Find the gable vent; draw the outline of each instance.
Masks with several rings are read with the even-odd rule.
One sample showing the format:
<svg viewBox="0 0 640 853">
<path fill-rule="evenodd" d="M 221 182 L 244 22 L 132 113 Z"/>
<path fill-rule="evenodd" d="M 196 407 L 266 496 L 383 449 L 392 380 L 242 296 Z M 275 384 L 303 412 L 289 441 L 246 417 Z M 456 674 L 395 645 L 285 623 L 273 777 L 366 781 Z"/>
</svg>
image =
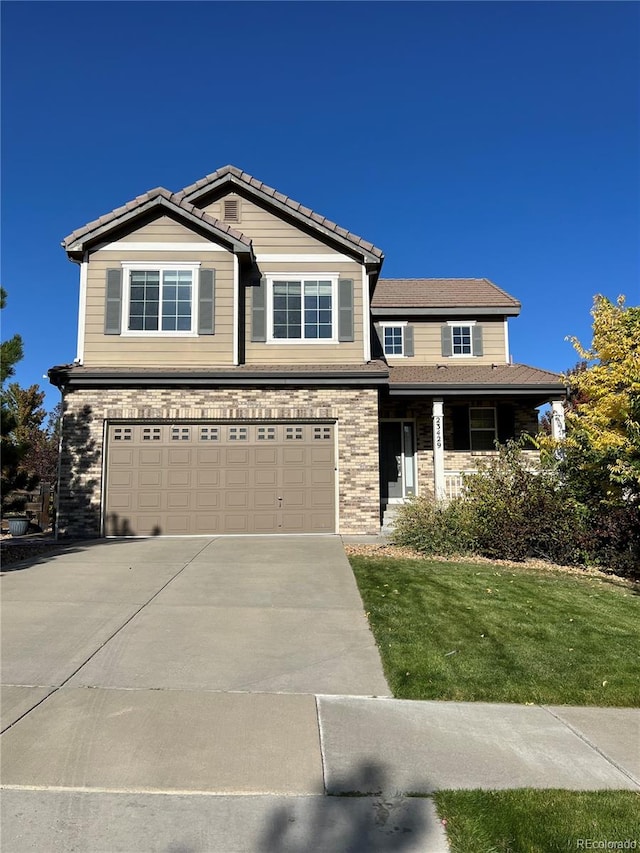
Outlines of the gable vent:
<svg viewBox="0 0 640 853">
<path fill-rule="evenodd" d="M 238 198 L 229 198 L 223 200 L 223 222 L 240 222 L 240 202 Z"/>
</svg>

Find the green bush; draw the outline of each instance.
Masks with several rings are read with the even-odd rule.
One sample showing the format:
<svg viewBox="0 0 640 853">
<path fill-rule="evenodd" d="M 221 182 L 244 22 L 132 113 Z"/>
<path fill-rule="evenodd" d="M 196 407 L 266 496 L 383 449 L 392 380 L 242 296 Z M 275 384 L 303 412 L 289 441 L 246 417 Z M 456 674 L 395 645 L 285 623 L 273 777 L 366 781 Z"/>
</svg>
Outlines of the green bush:
<svg viewBox="0 0 640 853">
<path fill-rule="evenodd" d="M 465 477 L 465 499 L 471 506 L 471 512 L 475 522 L 474 531 L 480 553 L 487 557 L 520 561 L 528 557 L 539 557 L 559 563 L 577 564 L 584 561 L 584 514 L 553 471 L 533 471 L 528 469 L 518 442 L 510 442 L 498 448 L 498 455 L 478 465 L 478 473 Z"/>
<path fill-rule="evenodd" d="M 392 540 L 395 544 L 409 546 L 424 554 L 448 556 L 456 554 L 471 554 L 477 549 L 474 533 L 474 520 L 470 505 L 465 501 L 458 499 L 447 504 L 437 503 L 430 497 L 416 497 L 398 508 Z"/>
</svg>

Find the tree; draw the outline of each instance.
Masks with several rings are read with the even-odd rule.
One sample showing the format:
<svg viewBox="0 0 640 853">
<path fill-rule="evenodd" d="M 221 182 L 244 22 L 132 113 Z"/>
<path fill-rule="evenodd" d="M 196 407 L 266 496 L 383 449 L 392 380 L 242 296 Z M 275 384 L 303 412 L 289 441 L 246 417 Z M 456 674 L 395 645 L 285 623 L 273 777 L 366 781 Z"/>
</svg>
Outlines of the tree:
<svg viewBox="0 0 640 853">
<path fill-rule="evenodd" d="M 567 412 L 567 460 L 574 465 L 581 465 L 584 473 L 605 484 L 606 499 L 622 494 L 628 497 L 640 497 L 640 307 L 627 307 L 623 295 L 614 303 L 600 295 L 595 297 L 592 310 L 593 322 L 593 339 L 590 349 L 585 348 L 577 338 L 569 338 L 586 365 L 570 374 L 573 401 Z"/>
<path fill-rule="evenodd" d="M 23 356 L 23 344 L 21 336 L 17 334 L 10 339 L 1 343 L 0 358 L 0 385 L 3 386 L 5 381 L 15 374 L 15 364 L 21 360 Z M 6 306 L 7 295 L 5 289 L 0 287 L 0 310 Z"/>
<path fill-rule="evenodd" d="M 15 373 L 15 365 L 23 356 L 22 338 L 15 334 L 10 340 L 1 342 L 1 360 L 0 386 L 2 390 L 0 400 L 0 417 L 1 487 L 3 510 L 21 509 L 25 501 L 16 493 L 33 488 L 38 479 L 22 468 L 22 462 L 29 448 L 29 443 L 19 432 L 21 414 L 18 410 L 17 397 L 4 390 L 4 382 Z M 6 306 L 6 292 L 0 287 L 0 309 Z M 9 387 L 21 390 L 16 383 Z"/>
</svg>

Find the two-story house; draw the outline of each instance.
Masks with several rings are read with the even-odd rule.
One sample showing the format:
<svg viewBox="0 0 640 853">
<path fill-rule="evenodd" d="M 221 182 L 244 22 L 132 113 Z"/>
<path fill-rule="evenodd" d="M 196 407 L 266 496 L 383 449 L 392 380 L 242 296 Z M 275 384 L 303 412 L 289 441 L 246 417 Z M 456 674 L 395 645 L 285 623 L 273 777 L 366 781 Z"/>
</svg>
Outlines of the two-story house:
<svg viewBox="0 0 640 853">
<path fill-rule="evenodd" d="M 507 323 L 521 311 L 519 302 L 486 279 L 382 279 L 382 250 L 230 165 L 175 193 L 157 188 L 72 233 L 62 244 L 80 271 L 77 359 L 49 370 L 50 380 L 63 391 L 64 409 L 58 520 L 60 534 L 68 536 L 328 533 L 375 534 L 386 506 L 426 492 L 444 500 L 459 488 L 460 472 L 471 469 L 476 456 L 495 452 L 494 443 L 537 428 L 536 407 L 553 400 L 555 432 L 560 433 L 564 387 L 558 375 L 510 361 Z"/>
</svg>

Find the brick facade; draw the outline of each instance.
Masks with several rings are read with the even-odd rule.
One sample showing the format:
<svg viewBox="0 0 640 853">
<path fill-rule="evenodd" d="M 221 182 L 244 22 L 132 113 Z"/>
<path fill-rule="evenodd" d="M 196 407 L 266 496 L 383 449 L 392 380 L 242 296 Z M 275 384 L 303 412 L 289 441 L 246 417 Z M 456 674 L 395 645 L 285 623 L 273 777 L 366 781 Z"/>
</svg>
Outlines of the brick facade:
<svg viewBox="0 0 640 853">
<path fill-rule="evenodd" d="M 336 420 L 338 450 L 339 533 L 375 534 L 379 532 L 378 427 L 378 392 L 370 388 L 320 389 L 292 388 L 245 388 L 208 390 L 192 389 L 78 389 L 65 393 L 58 523 L 59 535 L 71 537 L 96 537 L 100 535 L 100 516 L 103 482 L 103 450 L 106 422 L 111 419 L 188 420 L 210 419 L 215 420 L 251 419 L 292 420 L 315 418 Z"/>
</svg>

